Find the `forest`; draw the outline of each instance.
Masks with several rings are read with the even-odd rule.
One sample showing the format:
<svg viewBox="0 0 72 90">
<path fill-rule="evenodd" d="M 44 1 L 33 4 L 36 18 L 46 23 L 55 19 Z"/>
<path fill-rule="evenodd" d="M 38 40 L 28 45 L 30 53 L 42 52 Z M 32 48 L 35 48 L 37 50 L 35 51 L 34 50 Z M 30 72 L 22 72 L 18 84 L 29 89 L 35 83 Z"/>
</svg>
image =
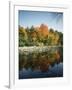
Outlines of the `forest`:
<svg viewBox="0 0 72 90">
<path fill-rule="evenodd" d="M 19 75 L 19 79 L 29 78 L 46 77 L 62 77 L 63 75 L 63 33 L 58 31 L 59 30 L 54 30 L 53 28 L 49 28 L 47 25 L 43 24 L 39 25 L 41 26 L 34 27 L 36 26 L 26 27 L 26 28 L 19 25 L 19 72 L 20 70 Z"/>
<path fill-rule="evenodd" d="M 30 46 L 63 46 L 63 33 L 58 31 L 59 30 L 55 30 L 52 28 L 48 28 L 48 26 L 44 24 L 41 24 L 41 25 L 37 27 L 31 26 L 32 27 L 27 27 L 25 28 L 19 25 L 19 47 Z"/>
</svg>

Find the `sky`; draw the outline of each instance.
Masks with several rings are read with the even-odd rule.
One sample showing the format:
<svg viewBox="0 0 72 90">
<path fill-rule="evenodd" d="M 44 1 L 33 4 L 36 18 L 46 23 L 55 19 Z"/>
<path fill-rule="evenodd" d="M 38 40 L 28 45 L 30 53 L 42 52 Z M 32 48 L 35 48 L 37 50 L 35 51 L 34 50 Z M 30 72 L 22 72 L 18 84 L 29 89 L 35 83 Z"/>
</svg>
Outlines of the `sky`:
<svg viewBox="0 0 72 90">
<path fill-rule="evenodd" d="M 18 15 L 19 19 L 18 17 L 19 22 L 18 20 L 19 25 L 25 27 L 23 28 L 29 27 L 29 29 L 32 25 L 36 27 L 36 26 L 40 26 L 41 24 L 45 24 L 49 27 L 47 28 L 54 28 L 52 29 L 56 30 L 60 32 L 63 32 L 63 13 L 59 12 L 50 12 L 46 11 L 48 12 L 44 11 L 31 11 L 19 10 L 19 17 Z"/>
</svg>

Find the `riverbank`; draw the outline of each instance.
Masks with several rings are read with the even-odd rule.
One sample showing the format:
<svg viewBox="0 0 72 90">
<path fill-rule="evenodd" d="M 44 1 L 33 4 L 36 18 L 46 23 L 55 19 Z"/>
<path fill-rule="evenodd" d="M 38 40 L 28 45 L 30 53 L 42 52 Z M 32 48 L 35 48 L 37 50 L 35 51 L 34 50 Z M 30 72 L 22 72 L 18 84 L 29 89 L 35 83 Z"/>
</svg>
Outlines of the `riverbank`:
<svg viewBox="0 0 72 90">
<path fill-rule="evenodd" d="M 59 48 L 63 46 L 32 46 L 30 47 L 19 47 L 19 53 L 21 54 L 25 52 L 30 52 L 28 53 L 33 52 L 38 52 L 36 51 L 40 52 L 43 52 L 48 51 L 52 48 Z"/>
</svg>

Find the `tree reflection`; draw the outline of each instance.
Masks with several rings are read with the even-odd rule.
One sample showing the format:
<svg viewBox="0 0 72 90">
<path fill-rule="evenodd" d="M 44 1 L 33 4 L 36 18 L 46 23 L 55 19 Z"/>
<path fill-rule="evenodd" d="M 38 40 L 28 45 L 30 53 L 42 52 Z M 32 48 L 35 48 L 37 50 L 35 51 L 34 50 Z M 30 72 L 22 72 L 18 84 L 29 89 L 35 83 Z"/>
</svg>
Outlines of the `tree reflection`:
<svg viewBox="0 0 72 90">
<path fill-rule="evenodd" d="M 19 52 L 19 70 L 23 69 L 24 67 L 26 69 L 31 68 L 33 70 L 37 70 L 35 69 L 40 70 L 43 72 L 44 72 L 48 71 L 49 67 L 49 66 L 54 67 L 55 64 L 60 64 L 58 63 L 63 62 L 63 48 L 61 47 L 51 47 L 50 49 L 43 52 L 33 52 L 26 55 L 24 54 L 20 54 Z"/>
</svg>

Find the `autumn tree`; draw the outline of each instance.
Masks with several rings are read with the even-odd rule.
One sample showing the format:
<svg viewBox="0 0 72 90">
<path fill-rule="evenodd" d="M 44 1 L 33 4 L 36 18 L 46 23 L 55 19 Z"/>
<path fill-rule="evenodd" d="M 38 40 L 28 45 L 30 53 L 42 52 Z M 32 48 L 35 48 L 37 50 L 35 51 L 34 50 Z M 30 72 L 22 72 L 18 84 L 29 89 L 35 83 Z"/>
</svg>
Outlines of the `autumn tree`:
<svg viewBox="0 0 72 90">
<path fill-rule="evenodd" d="M 44 24 L 41 24 L 40 27 L 37 27 L 31 26 L 31 28 L 27 27 L 28 28 L 24 28 L 20 26 L 19 27 L 19 46 L 51 46 L 58 45 L 56 46 L 60 45 L 63 45 L 63 33 L 62 32 L 58 32 L 56 29 L 56 31 L 52 28 L 48 29 L 48 26 Z"/>
<path fill-rule="evenodd" d="M 25 46 L 25 44 L 28 38 L 27 36 L 27 32 L 26 31 L 23 27 L 19 26 L 19 46 Z"/>
</svg>

